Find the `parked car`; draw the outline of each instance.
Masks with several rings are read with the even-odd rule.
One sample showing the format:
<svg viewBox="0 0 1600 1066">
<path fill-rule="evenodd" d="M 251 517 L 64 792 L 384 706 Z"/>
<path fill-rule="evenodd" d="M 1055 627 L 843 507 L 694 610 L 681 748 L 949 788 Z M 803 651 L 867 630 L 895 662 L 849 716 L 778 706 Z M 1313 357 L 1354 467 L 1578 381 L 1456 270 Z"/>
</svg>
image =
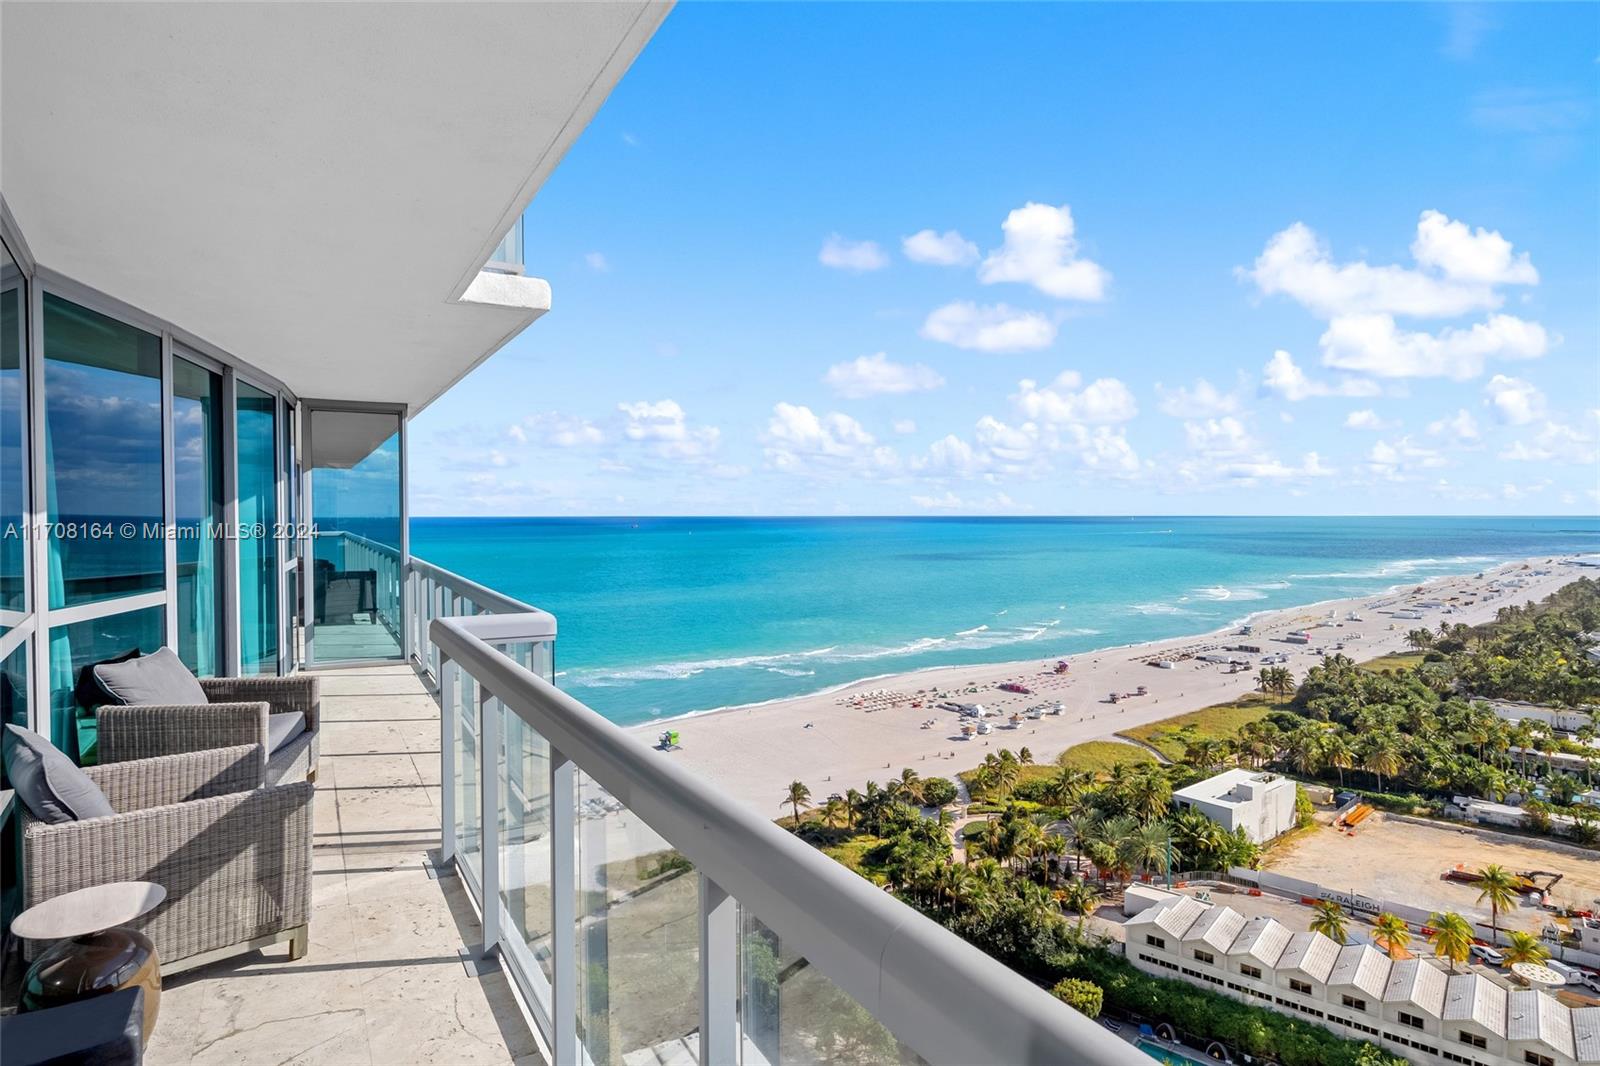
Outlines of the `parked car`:
<svg viewBox="0 0 1600 1066">
<path fill-rule="evenodd" d="M 1577 968 L 1555 959 L 1548 959 L 1544 965 L 1562 976 L 1568 985 L 1580 985 L 1585 983 L 1585 974 Z"/>
<path fill-rule="evenodd" d="M 1475 944 L 1470 948 L 1472 956 L 1485 963 L 1496 966 L 1504 965 L 1505 955 L 1494 948 L 1485 945 Z"/>
</svg>

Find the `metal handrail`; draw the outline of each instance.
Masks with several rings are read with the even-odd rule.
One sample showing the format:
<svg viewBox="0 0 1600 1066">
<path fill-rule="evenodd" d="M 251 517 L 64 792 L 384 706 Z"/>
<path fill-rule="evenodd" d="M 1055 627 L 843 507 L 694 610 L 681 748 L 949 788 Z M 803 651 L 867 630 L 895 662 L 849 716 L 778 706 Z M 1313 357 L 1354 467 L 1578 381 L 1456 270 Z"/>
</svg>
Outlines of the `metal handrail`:
<svg viewBox="0 0 1600 1066">
<path fill-rule="evenodd" d="M 427 634 L 442 656 L 477 681 L 481 694 L 511 711 L 691 861 L 698 871 L 752 912 L 895 1035 L 931 1063 L 1139 1064 L 1147 1057 L 996 960 L 647 747 L 637 739 L 487 643 L 527 638 L 554 619 L 540 611 L 509 617 L 434 618 Z"/>
</svg>

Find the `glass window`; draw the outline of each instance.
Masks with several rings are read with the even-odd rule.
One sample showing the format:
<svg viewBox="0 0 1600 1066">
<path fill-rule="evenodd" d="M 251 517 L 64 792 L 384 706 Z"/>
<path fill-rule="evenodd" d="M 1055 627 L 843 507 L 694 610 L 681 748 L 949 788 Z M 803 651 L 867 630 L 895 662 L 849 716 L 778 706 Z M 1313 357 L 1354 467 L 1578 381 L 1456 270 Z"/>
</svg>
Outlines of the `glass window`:
<svg viewBox="0 0 1600 1066">
<path fill-rule="evenodd" d="M 173 358 L 173 407 L 175 522 L 177 565 L 177 631 L 174 643 L 181 659 L 197 676 L 213 676 L 222 671 L 219 595 L 222 585 L 224 538 L 220 535 L 223 518 L 222 383 L 221 376 L 181 358 Z"/>
<path fill-rule="evenodd" d="M 0 608 L 20 611 L 25 610 L 26 497 L 27 475 L 23 449 L 26 401 L 23 365 L 26 348 L 26 288 L 19 268 L 4 247 L 0 245 L 0 527 Z"/>
<path fill-rule="evenodd" d="M 160 338 L 47 293 L 44 298 L 45 455 L 49 520 L 52 524 L 49 588 L 50 605 L 58 607 L 158 590 L 164 586 L 163 504 Z"/>
<path fill-rule="evenodd" d="M 166 612 L 160 605 L 149 608 L 53 627 L 49 635 L 50 688 L 51 696 L 51 740 L 62 751 L 75 754 L 86 764 L 95 760 L 95 720 L 92 709 L 80 707 L 76 702 L 74 689 L 83 668 L 136 650 L 147 655 L 163 645 Z"/>
<path fill-rule="evenodd" d="M 401 532 L 400 415 L 393 413 L 317 410 L 310 412 L 311 521 L 316 530 L 313 575 L 312 655 L 316 663 L 400 657 L 400 628 L 403 623 L 400 553 Z"/>
<path fill-rule="evenodd" d="M 0 724 L 13 724 L 31 729 L 28 710 L 27 663 L 27 645 L 26 641 L 12 651 L 0 664 Z"/>
<path fill-rule="evenodd" d="M 279 571 L 277 544 L 277 486 L 275 397 L 242 381 L 237 384 L 237 446 L 239 586 L 241 672 L 247 675 L 277 673 L 279 633 L 277 602 Z"/>
</svg>

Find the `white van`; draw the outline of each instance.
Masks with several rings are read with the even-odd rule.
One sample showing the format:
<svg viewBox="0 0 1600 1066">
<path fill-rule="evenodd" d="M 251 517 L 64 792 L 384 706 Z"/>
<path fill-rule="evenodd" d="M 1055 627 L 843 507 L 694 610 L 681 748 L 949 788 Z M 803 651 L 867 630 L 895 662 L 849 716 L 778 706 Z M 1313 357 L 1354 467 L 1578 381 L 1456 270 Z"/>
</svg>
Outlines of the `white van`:
<svg viewBox="0 0 1600 1066">
<path fill-rule="evenodd" d="M 1554 959 L 1547 959 L 1544 965 L 1562 976 L 1568 985 L 1584 984 L 1586 975 L 1575 967 Z"/>
</svg>

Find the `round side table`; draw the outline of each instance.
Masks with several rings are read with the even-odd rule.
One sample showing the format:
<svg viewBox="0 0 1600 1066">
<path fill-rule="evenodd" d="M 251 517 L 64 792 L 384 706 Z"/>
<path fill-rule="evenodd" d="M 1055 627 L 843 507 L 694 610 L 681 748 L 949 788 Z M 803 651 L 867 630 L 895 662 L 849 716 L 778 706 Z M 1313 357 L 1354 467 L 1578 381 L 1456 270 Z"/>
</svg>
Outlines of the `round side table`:
<svg viewBox="0 0 1600 1066">
<path fill-rule="evenodd" d="M 12 922 L 12 933 L 27 940 L 56 940 L 33 962 L 24 978 L 19 1010 L 40 1010 L 130 987 L 141 987 L 145 990 L 142 1038 L 147 1045 L 158 1015 L 161 986 L 158 954 L 149 938 L 139 931 L 119 927 L 151 911 L 167 897 L 165 887 L 151 882 L 118 882 L 79 890 L 49 899 L 19 914 Z"/>
</svg>

